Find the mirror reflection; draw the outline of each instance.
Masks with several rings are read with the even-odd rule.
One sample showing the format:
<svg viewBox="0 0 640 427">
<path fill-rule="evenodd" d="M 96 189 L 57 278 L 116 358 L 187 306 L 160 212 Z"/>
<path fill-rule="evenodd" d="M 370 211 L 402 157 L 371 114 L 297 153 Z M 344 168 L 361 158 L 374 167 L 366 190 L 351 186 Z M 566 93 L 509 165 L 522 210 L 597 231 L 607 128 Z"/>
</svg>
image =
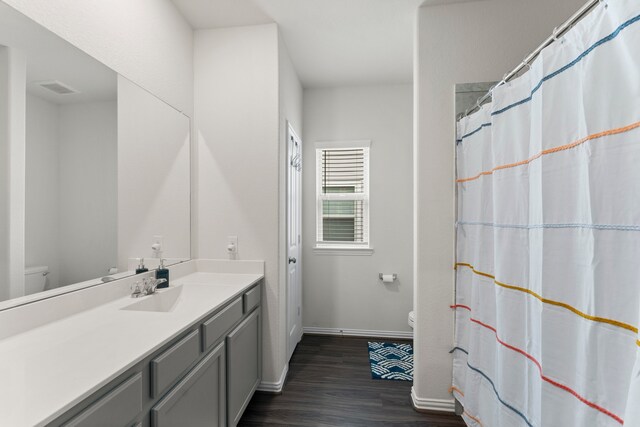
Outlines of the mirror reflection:
<svg viewBox="0 0 640 427">
<path fill-rule="evenodd" d="M 25 229 L 25 294 L 30 294 L 117 273 L 117 227 L 116 220 L 117 198 L 117 117 L 115 73 L 76 51 L 77 55 L 67 55 L 73 60 L 58 64 L 52 57 L 46 63 L 31 59 L 38 53 L 27 52 L 26 142 Z"/>
<path fill-rule="evenodd" d="M 128 80 L 118 76 L 118 249 L 120 270 L 135 269 L 137 257 L 144 257 L 148 268 L 157 268 L 159 256 L 168 260 L 168 265 L 190 257 L 190 123 L 189 118 Z M 152 245 L 158 249 L 152 251 Z"/>
<path fill-rule="evenodd" d="M 0 134 L 0 202 L 0 241 L 6 242 L 0 249 L 0 301 L 22 297 L 60 293 L 63 287 L 73 284 L 90 285 L 133 274 L 139 257 L 146 258 L 149 269 L 157 267 L 159 257 L 168 258 L 168 264 L 190 258 L 190 187 L 189 118 L 78 49 L 6 5 L 0 3 L 0 126 L 11 131 Z M 159 236 L 162 248 L 151 250 Z"/>
</svg>

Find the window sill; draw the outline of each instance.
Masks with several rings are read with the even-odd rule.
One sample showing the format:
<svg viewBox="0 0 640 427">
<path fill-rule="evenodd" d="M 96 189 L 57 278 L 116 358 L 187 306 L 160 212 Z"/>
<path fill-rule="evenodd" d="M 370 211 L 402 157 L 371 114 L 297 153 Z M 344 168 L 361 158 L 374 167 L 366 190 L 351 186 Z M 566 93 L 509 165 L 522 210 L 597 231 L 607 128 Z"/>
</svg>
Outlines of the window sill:
<svg viewBox="0 0 640 427">
<path fill-rule="evenodd" d="M 370 256 L 374 253 L 374 249 L 370 247 L 356 247 L 334 246 L 315 246 L 313 249 L 314 254 L 319 255 L 348 256 Z"/>
</svg>

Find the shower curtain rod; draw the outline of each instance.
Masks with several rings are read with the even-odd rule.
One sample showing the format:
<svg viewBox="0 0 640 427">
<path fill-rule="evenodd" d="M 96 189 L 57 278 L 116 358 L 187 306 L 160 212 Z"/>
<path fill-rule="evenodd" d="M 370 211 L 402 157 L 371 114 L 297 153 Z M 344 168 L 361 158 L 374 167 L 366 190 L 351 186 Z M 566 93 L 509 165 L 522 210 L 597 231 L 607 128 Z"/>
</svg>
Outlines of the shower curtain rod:
<svg viewBox="0 0 640 427">
<path fill-rule="evenodd" d="M 560 26 L 554 29 L 552 35 L 548 38 L 537 48 L 530 54 L 516 67 L 510 72 L 506 74 L 500 82 L 490 88 L 488 92 L 477 100 L 476 105 L 467 110 L 463 113 L 459 114 L 458 120 L 480 109 L 481 105 L 486 101 L 492 97 L 492 91 L 496 88 L 508 82 L 518 75 L 525 67 L 529 68 L 532 61 L 539 55 L 542 50 L 550 45 L 572 28 L 578 22 L 586 16 L 600 3 L 606 0 L 590 0 Z"/>
</svg>

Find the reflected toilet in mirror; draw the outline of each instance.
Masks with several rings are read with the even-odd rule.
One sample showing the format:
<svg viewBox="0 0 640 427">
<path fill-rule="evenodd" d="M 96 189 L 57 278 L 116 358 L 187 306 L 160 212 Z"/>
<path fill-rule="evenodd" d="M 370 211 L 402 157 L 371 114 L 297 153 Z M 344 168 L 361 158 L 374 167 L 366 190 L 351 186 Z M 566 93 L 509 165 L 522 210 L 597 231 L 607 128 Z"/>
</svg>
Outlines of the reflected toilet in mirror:
<svg viewBox="0 0 640 427">
<path fill-rule="evenodd" d="M 25 268 L 25 295 L 29 295 L 40 292 L 44 291 L 46 286 L 47 280 L 47 275 L 49 274 L 49 270 L 48 266 L 34 266 L 36 267 Z"/>
</svg>

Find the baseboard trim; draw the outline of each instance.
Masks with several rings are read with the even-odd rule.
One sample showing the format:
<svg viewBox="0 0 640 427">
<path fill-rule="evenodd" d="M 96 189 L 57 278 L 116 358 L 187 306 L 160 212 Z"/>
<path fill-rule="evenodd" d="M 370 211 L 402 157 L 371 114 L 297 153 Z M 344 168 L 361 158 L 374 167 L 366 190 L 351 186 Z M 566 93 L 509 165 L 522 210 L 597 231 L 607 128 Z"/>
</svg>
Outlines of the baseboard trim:
<svg viewBox="0 0 640 427">
<path fill-rule="evenodd" d="M 366 330 L 356 329 L 326 328 L 314 327 L 303 327 L 303 334 L 316 335 L 327 335 L 344 336 L 367 337 L 393 338 L 402 339 L 413 339 L 413 332 L 395 331 Z"/>
<path fill-rule="evenodd" d="M 275 394 L 281 394 L 283 389 L 287 374 L 288 374 L 289 367 L 288 362 L 284 368 L 278 381 L 274 382 L 262 381 L 257 388 L 257 391 Z"/>
<path fill-rule="evenodd" d="M 412 404 L 415 410 L 419 412 L 442 412 L 455 413 L 455 403 L 454 399 L 439 399 L 419 398 L 416 394 L 413 386 L 411 389 L 411 394 Z"/>
</svg>

